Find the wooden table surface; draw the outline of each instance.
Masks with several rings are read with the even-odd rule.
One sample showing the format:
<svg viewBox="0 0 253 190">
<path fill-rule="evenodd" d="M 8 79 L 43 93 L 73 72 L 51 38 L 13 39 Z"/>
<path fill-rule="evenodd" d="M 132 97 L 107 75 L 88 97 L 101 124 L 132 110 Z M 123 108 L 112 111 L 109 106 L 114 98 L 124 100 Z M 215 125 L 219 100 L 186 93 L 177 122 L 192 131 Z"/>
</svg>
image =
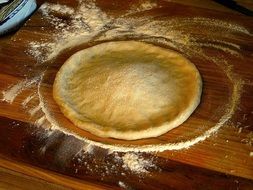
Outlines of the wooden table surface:
<svg viewBox="0 0 253 190">
<path fill-rule="evenodd" d="M 0 101 L 0 189 L 53 189 L 210 189 L 253 189 L 253 126 L 253 33 L 253 18 L 224 7 L 213 1 L 173 1 L 155 1 L 159 6 L 147 11 L 133 13 L 130 17 L 154 16 L 150 19 L 169 20 L 173 18 L 187 19 L 200 18 L 217 19 L 228 23 L 230 22 L 247 30 L 248 34 L 239 31 L 238 27 L 231 32 L 226 26 L 204 26 L 188 25 L 178 29 L 184 33 L 194 35 L 200 42 L 203 37 L 202 48 L 208 58 L 202 59 L 188 54 L 179 49 L 172 48 L 189 58 L 199 69 L 203 79 L 204 85 L 201 104 L 187 122 L 168 133 L 157 138 L 127 142 L 113 139 L 107 139 L 99 138 L 77 128 L 64 118 L 52 98 L 52 85 L 56 73 L 65 60 L 76 51 L 105 41 L 91 41 L 67 50 L 60 54 L 49 65 L 38 64 L 34 58 L 26 53 L 29 42 L 50 39 L 54 29 L 52 25 L 42 16 L 41 12 L 36 11 L 28 22 L 14 34 L 5 36 L 0 39 L 0 86 L 1 96 L 11 86 L 23 80 L 38 76 L 42 72 L 46 71 L 40 87 L 51 110 L 68 130 L 88 139 L 109 144 L 122 144 L 141 145 L 179 142 L 199 136 L 216 124 L 224 113 L 222 109 L 234 96 L 234 85 L 239 81 L 241 85 L 239 105 L 235 107 L 232 116 L 216 133 L 187 149 L 177 150 L 170 150 L 154 153 L 136 153 L 140 159 L 151 160 L 154 167 L 148 167 L 148 173 L 136 173 L 124 167 L 122 161 L 115 160 L 115 154 L 106 154 L 107 150 L 96 147 L 91 155 L 81 151 L 86 143 L 72 135 L 56 130 L 48 135 L 47 126 L 41 127 L 36 122 L 37 116 L 32 116 L 27 112 L 27 107 L 31 110 L 39 104 L 39 99 L 35 97 L 25 109 L 22 104 L 29 95 L 36 94 L 38 85 L 33 86 L 23 90 L 12 102 Z M 141 1 L 134 0 L 124 1 L 107 1 L 97 0 L 96 5 L 109 15 L 116 17 L 124 13 L 131 7 L 139 5 Z M 70 1 L 60 2 L 69 6 L 76 7 L 78 2 Z M 249 8 L 253 7 L 251 1 L 237 1 Z M 131 40 L 133 36 L 123 36 L 116 40 Z M 219 64 L 213 64 L 214 60 L 220 59 L 224 60 Z M 125 153 L 119 151 L 118 155 L 121 159 Z M 229 72 L 234 78 L 231 83 Z M 165 47 L 167 45 L 155 44 Z M 218 32 L 214 27 L 218 27 Z M 213 45 L 211 39 L 215 41 Z"/>
</svg>

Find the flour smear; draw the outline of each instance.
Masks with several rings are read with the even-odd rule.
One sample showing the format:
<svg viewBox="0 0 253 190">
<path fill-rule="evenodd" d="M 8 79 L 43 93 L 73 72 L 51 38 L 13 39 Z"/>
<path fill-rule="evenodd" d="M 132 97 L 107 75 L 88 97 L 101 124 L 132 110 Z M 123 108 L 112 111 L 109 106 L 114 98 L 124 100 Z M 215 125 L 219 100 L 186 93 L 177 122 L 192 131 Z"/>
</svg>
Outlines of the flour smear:
<svg viewBox="0 0 253 190">
<path fill-rule="evenodd" d="M 149 16 L 133 16 L 137 13 L 155 8 L 159 8 L 156 3 L 149 1 L 144 1 L 140 4 L 133 5 L 128 12 L 116 17 L 110 16 L 97 7 L 94 1 L 85 1 L 79 0 L 79 5 L 74 9 L 65 5 L 45 3 L 39 9 L 45 20 L 55 27 L 55 31 L 50 40 L 34 41 L 30 42 L 27 53 L 35 59 L 36 59 L 38 64 L 47 64 L 49 60 L 52 60 L 65 50 L 70 49 L 79 45 L 91 42 L 111 41 L 126 38 L 160 45 L 171 48 L 183 53 L 188 57 L 196 56 L 204 60 L 208 60 L 217 65 L 222 64 L 223 60 L 211 58 L 205 54 L 203 47 L 210 47 L 236 57 L 240 57 L 240 47 L 238 44 L 216 39 L 219 33 L 214 32 L 226 29 L 226 35 L 234 35 L 234 33 L 239 33 L 250 36 L 253 35 L 245 28 L 237 24 L 220 20 L 197 17 L 191 18 L 181 18 L 173 17 L 166 19 L 156 20 Z M 224 108 L 224 114 L 216 124 L 202 134 L 186 141 L 172 143 L 145 145 L 133 145 L 107 144 L 90 140 L 61 127 L 57 120 L 47 107 L 46 101 L 41 91 L 41 83 L 43 79 L 43 74 L 38 83 L 38 90 L 36 94 L 39 101 L 38 106 L 33 108 L 28 111 L 31 116 L 34 116 L 36 112 L 40 111 L 44 114 L 34 122 L 40 127 L 45 123 L 49 124 L 49 134 L 54 130 L 59 130 L 67 134 L 72 135 L 89 145 L 89 149 L 93 146 L 97 146 L 108 150 L 109 154 L 115 152 L 125 152 L 124 161 L 125 168 L 140 170 L 145 173 L 145 167 L 138 164 L 139 158 L 134 155 L 128 155 L 127 152 L 137 153 L 138 152 L 160 152 L 168 150 L 180 150 L 188 148 L 206 139 L 217 132 L 233 115 L 238 105 L 243 85 L 243 81 L 233 75 L 231 68 L 225 65 L 223 69 L 233 86 L 229 102 Z M 28 81 L 22 81 L 11 88 L 3 92 L 3 99 L 10 104 L 20 92 L 30 86 L 27 84 L 35 84 L 32 79 L 29 83 Z M 194 27 L 204 26 L 210 30 L 210 37 L 203 36 L 199 38 L 187 32 L 187 27 Z M 71 19 L 67 22 L 54 14 L 68 15 Z M 23 102 L 23 108 L 29 101 L 35 97 L 27 97 Z M 217 35 L 211 35 L 212 32 Z"/>
<path fill-rule="evenodd" d="M 40 79 L 40 77 L 35 77 L 35 78 L 23 80 L 14 85 L 10 85 L 6 90 L 2 91 L 2 101 L 3 101 L 7 102 L 11 104 L 15 99 L 23 90 L 31 87 L 37 84 Z"/>
</svg>

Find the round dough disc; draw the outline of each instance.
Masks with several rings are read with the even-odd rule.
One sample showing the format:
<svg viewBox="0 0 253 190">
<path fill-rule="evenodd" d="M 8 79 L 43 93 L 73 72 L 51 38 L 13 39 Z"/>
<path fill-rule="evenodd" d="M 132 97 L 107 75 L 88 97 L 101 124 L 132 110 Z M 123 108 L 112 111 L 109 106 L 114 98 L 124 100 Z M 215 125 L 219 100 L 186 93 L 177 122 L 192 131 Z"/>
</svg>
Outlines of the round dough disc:
<svg viewBox="0 0 253 190">
<path fill-rule="evenodd" d="M 53 95 L 63 114 L 77 126 L 91 133 L 101 137 L 110 137 L 119 139 L 132 140 L 159 136 L 176 127 L 183 123 L 192 113 L 198 105 L 200 101 L 202 86 L 201 78 L 199 73 L 195 66 L 188 60 L 181 55 L 173 51 L 145 43 L 133 41 L 119 41 L 117 42 L 109 42 L 97 45 L 80 51 L 71 56 L 62 66 L 56 76 L 53 88 Z"/>
</svg>

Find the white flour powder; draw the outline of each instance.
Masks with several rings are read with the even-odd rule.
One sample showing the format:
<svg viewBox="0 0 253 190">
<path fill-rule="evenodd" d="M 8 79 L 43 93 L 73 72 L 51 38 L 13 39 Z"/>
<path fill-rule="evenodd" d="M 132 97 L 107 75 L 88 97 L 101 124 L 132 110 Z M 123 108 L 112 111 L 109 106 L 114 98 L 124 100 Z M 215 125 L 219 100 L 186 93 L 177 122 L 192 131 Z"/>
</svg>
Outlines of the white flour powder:
<svg viewBox="0 0 253 190">
<path fill-rule="evenodd" d="M 10 86 L 7 90 L 3 91 L 2 92 L 2 101 L 5 101 L 9 103 L 12 103 L 16 97 L 17 96 L 25 89 L 29 88 L 30 87 L 33 85 L 34 85 L 39 82 L 40 77 L 35 77 L 35 78 L 28 80 L 29 79 L 23 80 L 21 81 L 16 84 Z"/>
<path fill-rule="evenodd" d="M 141 38 L 142 41 L 152 42 L 166 44 L 167 46 L 175 48 L 189 56 L 194 52 L 201 53 L 201 46 L 212 47 L 224 51 L 233 55 L 240 55 L 237 51 L 241 47 L 238 45 L 230 42 L 209 38 L 202 42 L 197 43 L 195 38 L 191 35 L 187 33 L 187 28 L 201 25 L 206 27 L 214 33 L 216 32 L 212 30 L 220 30 L 226 28 L 227 32 L 226 35 L 230 35 L 234 32 L 239 32 L 247 35 L 251 35 L 248 30 L 241 26 L 231 23 L 219 20 L 195 17 L 190 19 L 182 18 L 172 18 L 165 20 L 152 20 L 147 16 L 138 18 L 129 16 L 130 13 L 144 11 L 152 8 L 157 7 L 156 3 L 151 1 L 146 1 L 133 5 L 133 9 L 130 9 L 129 12 L 117 18 L 110 17 L 100 10 L 93 1 L 85 1 L 85 3 L 81 1 L 79 5 L 75 11 L 71 8 L 65 5 L 45 4 L 41 6 L 40 10 L 44 16 L 58 31 L 53 35 L 53 41 L 47 42 L 31 42 L 30 45 L 29 53 L 40 62 L 46 61 L 52 59 L 65 49 L 77 46 L 88 42 L 92 40 L 94 41 L 115 39 L 121 36 L 135 36 Z M 69 23 L 67 23 L 52 14 L 56 11 L 62 14 L 71 14 Z M 213 42 L 218 42 L 218 44 L 214 44 Z"/>
<path fill-rule="evenodd" d="M 94 37 L 104 30 L 105 25 L 110 22 L 110 18 L 99 9 L 95 5 L 93 1 L 89 1 L 84 3 L 81 2 L 75 12 L 72 8 L 65 6 L 67 5 L 56 5 L 47 3 L 43 5 L 39 9 L 47 20 L 54 26 L 57 31 L 53 36 L 54 40 L 53 42 L 31 42 L 28 52 L 30 54 L 39 62 L 43 62 L 52 59 L 65 49 L 76 46 L 89 41 Z M 71 14 L 71 20 L 68 24 L 64 21 L 54 16 L 53 13 L 57 10 L 63 14 Z"/>
<path fill-rule="evenodd" d="M 125 183 L 121 181 L 119 181 L 118 184 L 121 188 L 126 189 L 127 189 L 127 187 Z"/>
<path fill-rule="evenodd" d="M 52 34 L 50 41 L 34 42 L 30 42 L 28 52 L 32 56 L 36 59 L 39 64 L 44 64 L 46 60 L 51 60 L 60 54 L 63 50 L 93 41 L 114 40 L 123 37 L 129 37 L 133 39 L 165 46 L 169 48 L 173 48 L 189 57 L 197 55 L 205 60 L 208 59 L 214 64 L 219 65 L 220 60 L 209 58 L 204 52 L 202 47 L 209 47 L 226 52 L 232 56 L 240 56 L 240 46 L 234 43 L 216 39 L 220 32 L 215 31 L 227 30 L 224 35 L 232 36 L 235 33 L 252 36 L 252 34 L 245 28 L 236 24 L 214 19 L 202 18 L 172 18 L 165 20 L 151 20 L 149 16 L 143 17 L 137 17 L 131 16 L 136 13 L 158 7 L 156 3 L 147 0 L 137 5 L 133 5 L 127 13 L 117 18 L 113 18 L 105 14 L 102 10 L 97 7 L 93 1 L 80 1 L 76 10 L 65 5 L 47 3 L 41 6 L 40 10 L 45 20 L 55 27 L 56 32 Z M 109 154 L 116 152 L 125 152 L 122 158 L 123 163 L 123 167 L 137 173 L 148 173 L 147 167 L 152 165 L 152 161 L 139 156 L 137 152 L 157 152 L 169 150 L 179 150 L 190 147 L 206 139 L 218 131 L 231 117 L 235 111 L 239 102 L 242 88 L 242 81 L 232 75 L 229 69 L 223 71 L 231 81 L 233 85 L 232 93 L 223 115 L 214 127 L 212 127 L 199 136 L 185 141 L 172 143 L 132 146 L 113 144 L 105 144 L 101 142 L 96 142 L 82 137 L 60 126 L 53 114 L 49 109 L 46 104 L 45 98 L 41 92 L 41 84 L 43 75 L 39 80 L 37 93 L 26 98 L 21 105 L 24 107 L 34 98 L 38 98 L 39 104 L 28 111 L 30 115 L 37 118 L 35 123 L 39 126 L 43 127 L 46 123 L 50 125 L 49 135 L 54 130 L 59 130 L 67 134 L 73 135 L 87 144 L 81 149 L 86 153 L 92 154 L 95 146 L 101 147 L 108 150 Z M 29 80 L 22 81 L 6 90 L 2 92 L 3 96 L 2 100 L 12 103 L 18 94 L 33 84 L 37 84 L 38 78 Z M 201 27 L 205 27 L 210 33 L 210 37 L 202 36 L 200 40 L 191 34 L 187 32 L 189 27 Z M 56 13 L 70 16 L 70 21 L 66 21 L 54 15 Z M 43 113 L 43 116 L 36 116 L 38 112 Z"/>
<path fill-rule="evenodd" d="M 147 168 L 151 168 L 155 166 L 154 165 L 151 160 L 144 159 L 144 158 L 139 156 L 135 153 L 128 152 L 130 153 L 126 153 L 122 158 L 123 162 L 123 168 L 128 169 L 135 173 L 148 173 L 148 172 Z"/>
<path fill-rule="evenodd" d="M 45 43 L 31 42 L 31 46 L 30 51 L 38 54 L 46 51 L 49 53 L 44 55 L 44 60 L 52 59 L 65 49 L 71 47 L 93 40 L 112 40 L 120 36 L 133 36 L 142 37 L 142 41 L 158 43 L 162 43 L 166 45 L 180 50 L 189 56 L 197 53 L 206 58 L 201 49 L 202 46 L 207 46 L 222 50 L 233 55 L 238 55 L 237 50 L 240 50 L 240 46 L 230 42 L 226 42 L 216 39 L 210 39 L 208 43 L 203 42 L 199 43 L 192 35 L 188 34 L 184 31 L 184 26 L 190 26 L 203 25 L 213 30 L 213 27 L 220 29 L 225 27 L 228 32 L 240 32 L 244 34 L 251 35 L 246 28 L 227 22 L 218 20 L 203 18 L 193 18 L 189 19 L 181 18 L 174 18 L 158 21 L 159 20 L 152 21 L 147 17 L 141 17 L 137 18 L 125 16 L 135 12 L 142 11 L 157 6 L 157 4 L 146 1 L 140 6 L 133 8 L 126 14 L 118 18 L 110 18 L 96 6 L 92 0 L 84 3 L 81 1 L 76 11 L 72 12 L 71 8 L 64 5 L 55 5 L 47 4 L 39 8 L 47 20 L 54 20 L 55 15 L 50 14 L 57 10 L 63 14 L 67 14 L 71 11 L 71 21 L 69 25 L 60 30 L 55 36 L 55 40 L 47 45 Z M 184 148 L 188 148 L 193 145 L 204 140 L 214 133 L 227 122 L 234 112 L 240 98 L 241 82 L 230 77 L 232 83 L 234 83 L 234 89 L 227 109 L 217 124 L 198 137 L 182 142 L 152 145 L 134 146 L 112 145 L 96 142 L 77 136 L 79 138 L 83 140 L 87 143 L 102 147 L 110 150 L 110 152 L 117 151 L 126 152 L 130 151 L 139 152 L 153 152 L 169 150 L 179 150 Z M 71 134 L 73 133 L 61 127 L 47 108 L 43 96 L 40 92 L 40 88 L 38 86 L 38 93 L 40 101 L 39 107 L 43 112 L 47 120 L 51 125 L 51 129 L 61 130 L 67 133 Z M 58 26 L 64 23 L 60 21 L 53 26 Z M 99 33 L 104 33 L 97 38 L 95 38 Z M 219 44 L 226 45 L 227 48 L 219 45 Z M 212 41 L 218 44 L 211 44 Z M 110 31 L 106 28 L 110 26 Z"/>
<path fill-rule="evenodd" d="M 25 98 L 23 102 L 22 101 L 22 106 L 25 107 L 26 107 L 26 105 L 36 96 L 33 94 Z"/>
</svg>

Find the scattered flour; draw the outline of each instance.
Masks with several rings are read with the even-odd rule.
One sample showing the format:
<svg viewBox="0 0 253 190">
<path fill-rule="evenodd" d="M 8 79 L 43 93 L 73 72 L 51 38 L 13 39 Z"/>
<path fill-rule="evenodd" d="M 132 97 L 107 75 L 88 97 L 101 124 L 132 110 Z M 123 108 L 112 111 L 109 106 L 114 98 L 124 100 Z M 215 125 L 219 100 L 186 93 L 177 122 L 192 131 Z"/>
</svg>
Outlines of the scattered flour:
<svg viewBox="0 0 253 190">
<path fill-rule="evenodd" d="M 39 105 L 33 108 L 28 111 L 31 116 L 34 116 L 41 108 L 41 106 Z"/>
<path fill-rule="evenodd" d="M 139 40 L 155 43 L 160 42 L 178 50 L 189 56 L 194 52 L 200 52 L 202 46 L 212 47 L 216 49 L 224 51 L 233 55 L 238 56 L 239 45 L 221 40 L 214 39 L 207 43 L 203 42 L 201 44 L 196 41 L 195 37 L 187 32 L 189 27 L 196 26 L 201 27 L 205 26 L 215 34 L 220 35 L 220 30 L 226 30 L 226 34 L 233 35 L 234 32 L 239 32 L 248 35 L 252 35 L 249 31 L 243 27 L 236 24 L 214 19 L 196 17 L 192 18 L 175 18 L 156 20 L 155 19 L 151 20 L 148 16 L 135 18 L 128 14 L 132 14 L 158 7 L 156 1 L 145 0 L 133 5 L 129 12 L 117 18 L 110 17 L 98 8 L 93 1 L 83 1 L 79 0 L 79 5 L 75 11 L 72 8 L 65 5 L 47 3 L 41 6 L 40 10 L 44 16 L 57 30 L 53 35 L 53 39 L 48 42 L 30 42 L 28 53 L 34 57 L 40 63 L 54 58 L 65 49 L 73 47 L 92 41 L 98 41 L 114 39 L 121 37 L 128 37 L 136 38 Z M 58 12 L 62 14 L 70 14 L 70 20 L 68 23 L 54 15 L 53 12 Z M 205 34 L 202 38 L 206 38 Z M 225 48 L 223 45 L 229 46 Z"/>
<path fill-rule="evenodd" d="M 246 139 L 242 139 L 246 141 L 244 141 L 248 146 L 252 146 L 253 144 L 253 132 L 251 131 L 246 135 Z"/>
<path fill-rule="evenodd" d="M 215 19 L 201 18 L 197 17 L 193 18 L 172 18 L 165 20 L 150 20 L 149 17 L 130 17 L 136 13 L 158 7 L 156 3 L 148 0 L 141 1 L 140 5 L 134 5 L 128 13 L 117 18 L 111 18 L 95 5 L 94 1 L 85 1 L 79 0 L 79 4 L 76 10 L 65 5 L 45 3 L 41 6 L 40 10 L 44 18 L 55 27 L 56 32 L 52 34 L 50 41 L 30 42 L 28 52 L 32 56 L 41 64 L 56 57 L 60 53 L 64 50 L 70 48 L 92 41 L 97 41 L 116 40 L 124 37 L 161 45 L 173 48 L 181 52 L 190 57 L 197 53 L 206 60 L 207 58 L 201 48 L 205 46 L 212 47 L 218 51 L 221 50 L 235 56 L 239 55 L 240 46 L 236 44 L 216 39 L 220 33 L 215 31 L 226 31 L 226 35 L 232 35 L 235 33 L 252 36 L 252 34 L 245 28 L 236 24 Z M 77 138 L 83 141 L 85 145 L 82 150 L 85 154 L 92 154 L 95 146 L 108 149 L 109 155 L 119 152 L 124 152 L 125 154 L 119 158 L 123 163 L 122 167 L 136 173 L 148 173 L 148 167 L 155 167 L 151 160 L 147 160 L 137 154 L 140 152 L 160 152 L 168 150 L 179 150 L 188 148 L 206 139 L 218 131 L 231 117 L 235 111 L 239 102 L 242 88 L 242 81 L 232 76 L 230 71 L 224 70 L 233 85 L 232 93 L 225 111 L 217 124 L 199 136 L 185 141 L 172 143 L 149 145 L 130 146 L 117 144 L 107 144 L 100 142 L 96 142 L 82 137 L 60 126 L 58 122 L 50 111 L 41 92 L 41 83 L 43 75 L 40 78 L 22 81 L 6 90 L 2 92 L 3 96 L 2 100 L 12 104 L 17 95 L 27 88 L 34 84 L 38 84 L 37 94 L 27 97 L 22 104 L 23 107 L 37 95 L 39 100 L 38 105 L 29 110 L 29 114 L 35 117 L 39 111 L 43 113 L 35 122 L 38 126 L 43 126 L 46 122 L 50 124 L 50 130 L 48 130 L 49 135 L 55 130 L 59 130 L 67 134 L 73 135 Z M 208 27 L 213 34 L 214 32 L 214 37 L 209 39 L 208 43 L 198 41 L 196 37 L 187 32 L 190 27 Z M 68 22 L 59 17 L 55 16 L 55 12 L 64 15 L 69 15 L 70 19 Z M 215 64 L 219 64 L 219 60 L 209 59 Z M 126 185 L 119 180 L 119 184 L 122 188 Z M 109 175 L 108 168 L 104 168 L 107 174 Z M 202 36 L 205 42 L 207 36 Z M 253 156 L 252 151 L 249 156 Z M 85 163 L 86 161 L 79 159 Z M 88 170 L 90 165 L 87 165 Z"/>
<path fill-rule="evenodd" d="M 139 174 L 140 173 L 148 173 L 148 170 L 146 168 L 154 166 L 150 159 L 148 160 L 143 158 L 139 156 L 135 153 L 128 152 L 122 157 L 123 163 L 123 168 L 128 169 L 135 173 Z"/>
<path fill-rule="evenodd" d="M 41 5 L 40 9 L 44 17 L 45 16 L 49 16 L 49 14 L 53 12 L 58 13 L 64 14 L 71 15 L 74 13 L 74 9 L 65 5 L 57 4 L 47 3 L 45 3 Z"/>
<path fill-rule="evenodd" d="M 11 104 L 14 100 L 23 90 L 28 88 L 32 86 L 33 85 L 34 85 L 39 82 L 40 77 L 36 77 L 30 80 L 26 79 L 27 80 L 23 80 L 14 85 L 10 86 L 7 90 L 3 91 L 2 92 L 2 101 L 3 101 L 7 102 Z"/>
<path fill-rule="evenodd" d="M 44 122 L 46 121 L 46 117 L 44 116 L 40 117 L 40 118 L 36 120 L 35 124 L 38 126 L 43 126 Z"/>
<path fill-rule="evenodd" d="M 34 57 L 38 62 L 42 62 L 47 61 L 52 59 L 65 49 L 79 45 L 89 41 L 106 29 L 106 24 L 110 22 L 110 18 L 98 8 L 95 5 L 93 1 L 89 1 L 84 3 L 83 4 L 81 0 L 76 12 L 71 8 L 64 5 L 57 4 L 57 5 L 47 3 L 41 6 L 39 10 L 40 10 L 47 20 L 54 26 L 57 31 L 53 36 L 53 42 L 30 42 L 28 53 Z M 71 15 L 71 20 L 68 24 L 63 20 L 58 18 L 51 13 L 58 10 L 62 13 L 67 13 Z"/>
<path fill-rule="evenodd" d="M 116 39 L 121 36 L 127 36 L 136 37 L 142 41 L 146 41 L 154 43 L 161 43 L 166 46 L 174 48 L 189 56 L 197 53 L 206 58 L 201 49 L 202 46 L 211 46 L 219 51 L 220 49 L 233 55 L 238 55 L 236 50 L 240 50 L 240 46 L 236 44 L 216 39 L 211 40 L 207 43 L 199 43 L 191 34 L 187 33 L 187 26 L 196 26 L 200 27 L 202 25 L 211 29 L 215 28 L 221 30 L 225 28 L 228 34 L 232 34 L 233 32 L 242 33 L 247 35 L 251 35 L 246 28 L 230 23 L 224 21 L 205 18 L 172 18 L 165 20 L 151 20 L 147 17 L 143 18 L 127 17 L 128 13 L 134 13 L 130 10 L 127 14 L 117 18 L 110 18 L 96 6 L 92 0 L 85 3 L 79 0 L 79 5 L 77 9 L 71 16 L 71 20 L 70 24 L 62 29 L 54 36 L 55 40 L 45 45 L 45 43 L 31 42 L 30 50 L 36 53 L 35 58 L 42 52 L 47 51 L 43 59 L 48 60 L 52 59 L 65 49 L 71 47 L 94 40 L 111 40 Z M 132 151 L 135 152 L 156 152 L 168 150 L 178 150 L 191 147 L 191 146 L 204 140 L 219 130 L 230 118 L 233 114 L 239 101 L 241 88 L 242 88 L 241 81 L 229 76 L 231 81 L 234 85 L 233 91 L 229 103 L 226 107 L 226 111 L 217 124 L 199 136 L 188 141 L 163 144 L 136 146 L 113 145 L 96 142 L 81 137 L 76 134 L 74 135 L 87 143 L 107 149 L 111 152 L 117 151 L 124 152 Z M 40 102 L 39 107 L 45 115 L 46 120 L 51 124 L 51 130 L 60 130 L 68 134 L 73 134 L 72 132 L 62 128 L 50 112 L 47 107 L 43 97 L 40 91 L 40 85 L 38 85 L 38 93 Z M 50 14 L 57 9 L 48 3 L 47 5 L 40 8 L 45 18 L 51 21 L 55 15 Z M 145 1 L 146 5 L 140 6 L 140 11 L 147 10 L 158 5 L 152 3 L 150 4 Z M 62 12 L 69 12 L 65 5 L 56 5 Z M 227 45 L 227 48 L 218 45 L 217 43 Z M 220 60 L 211 60 L 215 65 Z M 55 26 L 62 24 L 60 20 Z M 38 109 L 35 109 L 30 112 L 32 113 Z M 215 44 L 210 43 L 213 41 Z"/>
<path fill-rule="evenodd" d="M 119 181 L 118 184 L 121 188 L 126 189 L 127 189 L 127 187 L 125 183 L 121 181 Z"/>
<path fill-rule="evenodd" d="M 25 108 L 30 101 L 35 97 L 35 94 L 33 94 L 24 99 L 24 101 L 22 103 L 22 107 Z"/>
<path fill-rule="evenodd" d="M 241 133 L 243 129 L 241 126 L 238 130 L 238 133 Z"/>
<path fill-rule="evenodd" d="M 201 135 L 195 138 L 191 139 L 187 141 L 173 143 L 148 145 L 136 146 L 130 146 L 116 144 L 112 145 L 94 141 L 81 137 L 77 134 L 74 135 L 80 139 L 89 144 L 103 148 L 108 149 L 111 153 L 116 151 L 121 152 L 130 152 L 128 151 L 137 152 L 160 152 L 168 150 L 179 150 L 188 148 L 206 139 L 218 131 L 231 117 L 235 111 L 238 104 L 240 100 L 240 94 L 242 87 L 242 81 L 236 78 L 234 80 L 232 75 L 229 69 L 226 73 L 227 73 L 228 77 L 232 80 L 234 86 L 232 92 L 228 105 L 226 107 L 226 111 L 219 121 L 216 125 L 212 127 Z M 73 132 L 67 130 L 61 127 L 51 114 L 47 107 L 43 97 L 40 91 L 40 83 L 38 86 L 38 91 L 40 102 L 40 107 L 44 113 L 48 121 L 50 122 L 52 130 L 58 130 L 62 131 L 67 134 L 73 135 Z"/>
<path fill-rule="evenodd" d="M 85 144 L 84 148 L 83 146 L 83 150 L 85 153 L 92 154 L 93 153 L 94 147 L 92 144 Z"/>
<path fill-rule="evenodd" d="M 221 44 L 232 47 L 233 48 L 239 50 L 241 49 L 239 45 L 233 43 L 220 40 L 214 39 L 209 39 L 210 41 Z M 208 39 L 205 40 L 208 41 Z"/>
<path fill-rule="evenodd" d="M 229 22 L 223 20 L 213 19 L 208 19 L 201 17 L 196 17 L 194 18 L 184 18 L 180 20 L 181 21 L 177 23 L 176 26 L 186 26 L 184 25 L 203 26 L 209 27 L 211 28 L 210 32 L 212 32 L 218 29 L 219 30 L 228 30 L 231 31 L 227 33 L 223 33 L 223 35 L 226 35 L 230 33 L 231 32 L 240 33 L 251 36 L 253 35 L 244 27 L 235 23 Z"/>
<path fill-rule="evenodd" d="M 225 52 L 235 56 L 240 56 L 241 54 L 239 52 L 229 48 L 224 47 L 219 45 L 208 43 L 198 43 L 200 46 L 205 47 L 209 47 L 213 48 L 218 49 Z"/>
<path fill-rule="evenodd" d="M 157 2 L 155 1 L 145 0 L 141 0 L 135 4 L 133 4 L 130 8 L 128 12 L 125 16 L 131 14 L 145 11 L 150 10 L 154 8 L 158 7 Z"/>
</svg>

